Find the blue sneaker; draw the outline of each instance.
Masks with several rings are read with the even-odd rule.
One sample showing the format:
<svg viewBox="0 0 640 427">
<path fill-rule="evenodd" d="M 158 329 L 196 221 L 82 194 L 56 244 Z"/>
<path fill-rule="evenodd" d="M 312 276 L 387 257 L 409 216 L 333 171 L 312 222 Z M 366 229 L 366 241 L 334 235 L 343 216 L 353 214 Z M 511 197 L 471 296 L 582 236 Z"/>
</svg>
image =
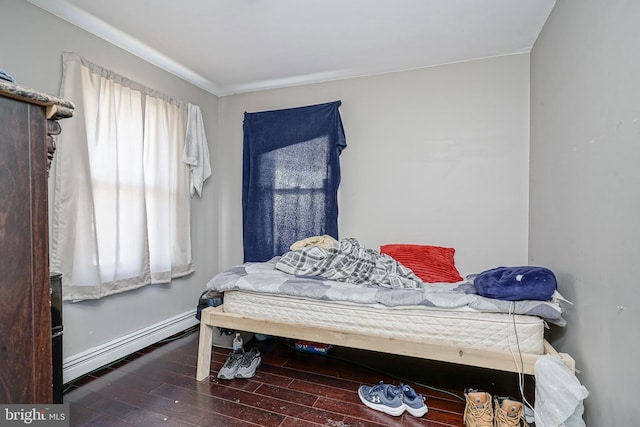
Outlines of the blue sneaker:
<svg viewBox="0 0 640 427">
<path fill-rule="evenodd" d="M 403 401 L 403 393 L 398 387 L 385 384 L 381 381 L 378 385 L 372 386 L 361 385 L 358 390 L 358 394 L 362 402 L 368 407 L 385 413 L 394 416 L 400 416 L 404 412 L 406 407 Z"/>
<path fill-rule="evenodd" d="M 407 411 L 412 415 L 417 417 L 421 417 L 429 411 L 425 402 L 426 398 L 422 394 L 416 393 L 414 389 L 408 385 L 402 384 L 398 387 L 402 391 L 403 403 Z"/>
</svg>

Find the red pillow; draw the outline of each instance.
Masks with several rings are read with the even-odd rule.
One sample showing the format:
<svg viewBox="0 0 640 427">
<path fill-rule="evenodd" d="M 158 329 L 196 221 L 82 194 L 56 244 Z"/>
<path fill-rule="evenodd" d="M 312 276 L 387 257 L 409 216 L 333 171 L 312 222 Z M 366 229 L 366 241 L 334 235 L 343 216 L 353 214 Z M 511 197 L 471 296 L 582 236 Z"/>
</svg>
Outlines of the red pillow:
<svg viewBox="0 0 640 427">
<path fill-rule="evenodd" d="M 413 271 L 423 282 L 432 283 L 446 282 L 451 283 L 462 281 L 463 279 L 456 268 L 454 259 L 455 249 L 435 246 L 407 244 L 389 244 L 380 246 L 380 252 L 388 255 L 400 263 Z"/>
</svg>

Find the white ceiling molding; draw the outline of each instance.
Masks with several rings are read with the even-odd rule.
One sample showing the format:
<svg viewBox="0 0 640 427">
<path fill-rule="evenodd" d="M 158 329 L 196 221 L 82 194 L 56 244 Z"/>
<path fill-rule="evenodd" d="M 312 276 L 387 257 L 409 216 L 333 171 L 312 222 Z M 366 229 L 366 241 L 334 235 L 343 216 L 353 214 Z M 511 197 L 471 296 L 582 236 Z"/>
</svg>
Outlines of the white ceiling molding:
<svg viewBox="0 0 640 427">
<path fill-rule="evenodd" d="M 113 26 L 103 21 L 65 0 L 26 0 L 42 9 L 47 11 L 56 16 L 103 39 L 108 42 L 168 72 L 177 76 L 206 91 L 216 95 L 220 92 L 220 88 L 209 80 L 172 59 L 155 49 L 143 43 Z"/>
<path fill-rule="evenodd" d="M 206 91 L 219 96 L 409 70 L 530 51 L 554 5 L 556 0 L 364 0 L 188 0 L 179 3 L 173 0 L 26 0 L 34 5 L 117 46 Z"/>
</svg>

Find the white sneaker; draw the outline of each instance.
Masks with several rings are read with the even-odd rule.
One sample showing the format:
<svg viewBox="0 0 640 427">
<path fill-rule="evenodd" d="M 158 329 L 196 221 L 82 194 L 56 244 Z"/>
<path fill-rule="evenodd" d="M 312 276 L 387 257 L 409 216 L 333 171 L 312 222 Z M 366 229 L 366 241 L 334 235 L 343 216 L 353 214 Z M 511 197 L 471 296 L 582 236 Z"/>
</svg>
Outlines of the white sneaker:
<svg viewBox="0 0 640 427">
<path fill-rule="evenodd" d="M 218 373 L 217 377 L 220 379 L 230 380 L 234 378 L 239 368 L 241 362 L 243 358 L 243 352 L 231 352 L 228 357 L 225 363 Z"/>
<path fill-rule="evenodd" d="M 244 353 L 244 355 L 240 362 L 236 372 L 235 373 L 235 378 L 250 378 L 254 376 L 257 368 L 261 363 L 261 356 L 259 350 L 255 347 L 248 352 Z"/>
</svg>

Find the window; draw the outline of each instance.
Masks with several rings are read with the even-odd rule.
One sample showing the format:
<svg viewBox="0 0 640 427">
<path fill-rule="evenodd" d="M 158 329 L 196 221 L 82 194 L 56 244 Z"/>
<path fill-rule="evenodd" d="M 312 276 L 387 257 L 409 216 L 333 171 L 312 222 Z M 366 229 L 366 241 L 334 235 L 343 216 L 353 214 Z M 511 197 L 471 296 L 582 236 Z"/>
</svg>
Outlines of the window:
<svg viewBox="0 0 640 427">
<path fill-rule="evenodd" d="M 87 61 L 75 54 L 65 53 L 63 57 L 63 79 L 61 95 L 77 104 L 75 116 L 66 127 L 57 144 L 52 237 L 52 270 L 63 273 L 63 296 L 65 300 L 94 299 L 153 283 L 163 283 L 193 271 L 190 236 L 189 168 L 182 162 L 187 122 L 187 104 L 170 98 Z"/>
</svg>

